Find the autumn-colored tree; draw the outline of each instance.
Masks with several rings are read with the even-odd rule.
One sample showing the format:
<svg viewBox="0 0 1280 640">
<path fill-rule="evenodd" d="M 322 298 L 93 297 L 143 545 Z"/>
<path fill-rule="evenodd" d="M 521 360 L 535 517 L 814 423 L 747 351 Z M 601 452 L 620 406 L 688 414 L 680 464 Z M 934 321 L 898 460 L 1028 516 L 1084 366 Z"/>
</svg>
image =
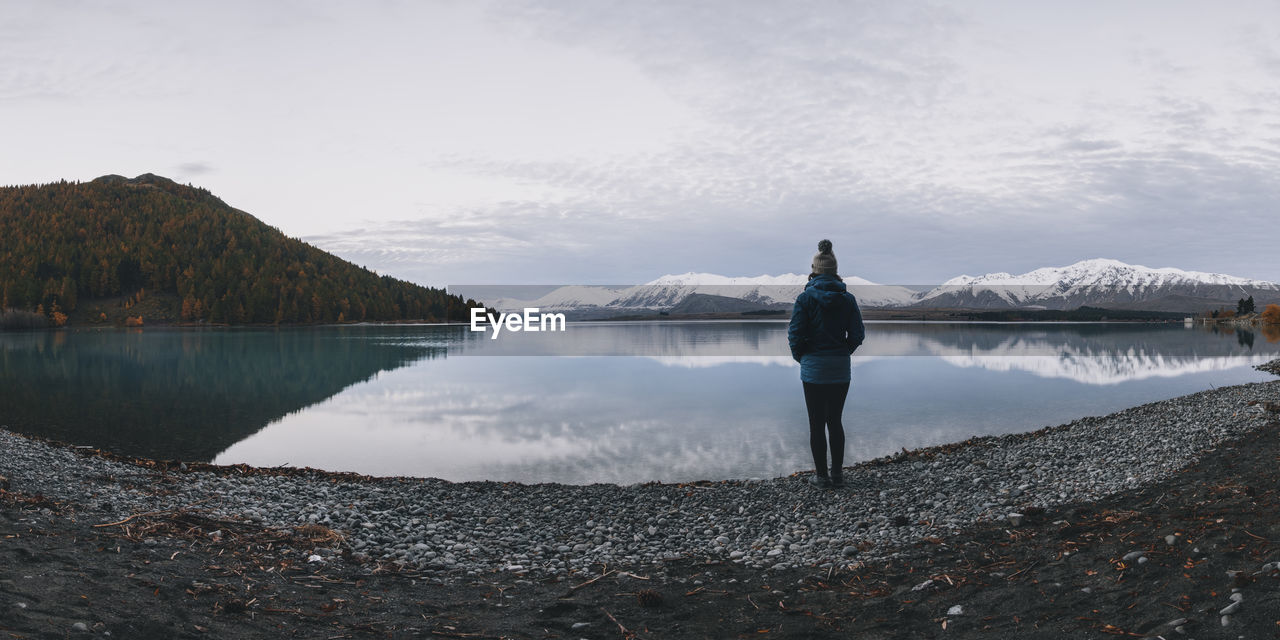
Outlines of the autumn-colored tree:
<svg viewBox="0 0 1280 640">
<path fill-rule="evenodd" d="M 89 299 L 122 296 L 130 308 L 155 294 L 167 294 L 181 300 L 181 318 L 190 321 L 269 323 L 330 322 L 341 316 L 348 321 L 415 319 L 436 316 L 441 320 L 465 321 L 474 301 L 378 274 L 347 262 L 283 234 L 246 213 L 232 208 L 205 190 L 179 184 L 148 174 L 131 180 L 112 175 L 88 182 L 0 188 L 0 299 L 5 307 L 44 313 L 57 303 L 63 312 L 72 312 Z"/>
<path fill-rule="evenodd" d="M 1274 304 L 1268 304 L 1264 310 L 1260 317 L 1263 323 L 1268 324 L 1280 324 L 1280 305 Z"/>
<path fill-rule="evenodd" d="M 64 314 L 56 301 L 54 301 L 51 306 L 49 318 L 55 328 L 65 326 L 68 318 L 66 314 Z"/>
</svg>

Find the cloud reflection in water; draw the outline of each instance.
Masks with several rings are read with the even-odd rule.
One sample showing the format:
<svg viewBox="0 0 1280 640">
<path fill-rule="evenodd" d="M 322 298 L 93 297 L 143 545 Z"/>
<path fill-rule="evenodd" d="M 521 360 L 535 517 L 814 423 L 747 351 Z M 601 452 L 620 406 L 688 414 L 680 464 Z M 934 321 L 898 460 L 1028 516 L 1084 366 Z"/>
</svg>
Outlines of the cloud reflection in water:
<svg viewBox="0 0 1280 640">
<path fill-rule="evenodd" d="M 755 323 L 748 327 L 720 323 L 689 326 L 593 325 L 578 333 L 588 335 L 578 355 L 606 349 L 628 355 L 591 357 L 455 357 L 420 361 L 350 388 L 325 401 L 284 418 L 224 451 L 216 462 L 308 466 L 381 475 L 429 476 L 461 481 L 487 479 L 566 483 L 668 481 L 782 475 L 810 467 L 803 402 L 795 366 L 785 351 L 785 324 Z M 1248 367 L 1276 356 L 1277 346 L 1260 340 L 1254 345 L 1181 326 L 876 324 L 854 360 L 854 379 L 846 415 L 849 462 L 872 458 L 899 450 L 961 440 L 974 435 L 1024 431 L 1216 386 L 1267 378 Z M 498 339 L 492 343 L 461 338 L 460 352 L 509 353 Z"/>
</svg>

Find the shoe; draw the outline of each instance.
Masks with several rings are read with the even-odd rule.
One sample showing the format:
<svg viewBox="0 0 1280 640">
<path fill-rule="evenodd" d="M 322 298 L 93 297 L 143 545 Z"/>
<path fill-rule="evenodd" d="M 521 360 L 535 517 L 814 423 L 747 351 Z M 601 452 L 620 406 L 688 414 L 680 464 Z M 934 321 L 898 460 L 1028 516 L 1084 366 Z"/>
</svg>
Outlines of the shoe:
<svg viewBox="0 0 1280 640">
<path fill-rule="evenodd" d="M 827 476 L 814 475 L 809 477 L 808 482 L 813 486 L 820 489 L 826 489 L 831 487 L 831 481 Z"/>
<path fill-rule="evenodd" d="M 832 470 L 829 481 L 831 486 L 837 488 L 845 487 L 842 470 Z"/>
</svg>

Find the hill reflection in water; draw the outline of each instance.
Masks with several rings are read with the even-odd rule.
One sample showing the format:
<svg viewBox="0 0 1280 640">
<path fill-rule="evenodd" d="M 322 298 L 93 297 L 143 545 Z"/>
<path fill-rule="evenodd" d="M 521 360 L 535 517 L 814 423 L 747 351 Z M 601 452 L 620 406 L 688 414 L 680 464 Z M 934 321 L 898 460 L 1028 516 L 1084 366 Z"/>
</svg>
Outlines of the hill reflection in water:
<svg viewBox="0 0 1280 640">
<path fill-rule="evenodd" d="M 141 457 L 206 461 L 272 422 L 324 400 L 357 383 L 424 358 L 443 356 L 446 349 L 420 341 L 413 345 L 364 340 L 366 329 L 357 328 L 277 330 L 170 330 L 122 331 L 104 330 L 0 334 L 0 424 L 12 430 Z"/>
<path fill-rule="evenodd" d="M 611 357 L 526 357 L 512 354 L 557 350 L 522 336 L 510 342 L 471 339 L 461 327 L 448 360 L 425 360 L 351 389 L 298 415 L 290 416 L 228 450 L 217 461 L 306 465 L 387 475 L 435 476 L 453 480 L 487 479 L 581 483 L 777 476 L 809 467 L 799 375 L 785 350 L 785 324 L 758 323 L 615 323 L 571 326 L 578 342 L 561 345 L 579 354 L 614 353 Z M 867 343 L 854 358 L 854 380 L 846 416 L 849 460 L 873 458 L 902 449 L 956 441 L 975 435 L 1024 431 L 1226 384 L 1269 379 L 1250 367 L 1276 357 L 1280 344 L 1171 325 L 928 325 L 872 324 Z"/>
<path fill-rule="evenodd" d="M 288 464 L 382 475 L 583 483 L 777 476 L 808 467 L 807 436 L 798 372 L 786 349 L 785 322 L 668 323 L 575 323 L 564 334 L 504 334 L 496 341 L 462 326 L 357 326 L 280 330 L 208 330 L 82 331 L 0 335 L 0 423 L 13 430 L 145 457 L 268 465 Z M 850 462 L 910 448 L 961 440 L 974 435 L 1019 432 L 1227 384 L 1270 378 L 1250 368 L 1280 354 L 1277 336 L 1172 325 L 972 324 L 875 323 L 853 360 L 854 378 L 846 416 Z"/>
</svg>

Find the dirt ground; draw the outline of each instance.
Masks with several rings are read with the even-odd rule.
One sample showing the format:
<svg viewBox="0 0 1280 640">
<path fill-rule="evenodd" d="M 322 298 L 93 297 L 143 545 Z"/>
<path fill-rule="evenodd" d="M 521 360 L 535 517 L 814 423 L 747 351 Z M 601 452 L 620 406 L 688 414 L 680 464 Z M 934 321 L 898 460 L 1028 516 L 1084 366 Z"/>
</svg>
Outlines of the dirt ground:
<svg viewBox="0 0 1280 640">
<path fill-rule="evenodd" d="M 0 490 L 0 638 L 63 638 L 95 635 L 119 638 L 655 638 L 1188 637 L 1201 638 L 1274 637 L 1280 634 L 1280 579 L 1262 565 L 1280 560 L 1280 449 L 1280 424 L 1275 422 L 1213 453 L 1168 481 L 1099 501 L 1030 513 L 1017 529 L 1001 523 L 980 524 L 953 538 L 920 540 L 894 562 L 875 562 L 843 570 L 756 571 L 729 563 L 682 560 L 666 566 L 665 576 L 615 566 L 562 582 L 541 582 L 503 573 L 446 587 L 431 577 L 357 562 L 300 563 L 299 550 L 342 543 L 319 527 L 284 533 L 206 519 L 198 513 L 149 514 L 116 524 L 34 496 Z M 1222 623 L 1235 588 L 1243 602 Z"/>
</svg>

